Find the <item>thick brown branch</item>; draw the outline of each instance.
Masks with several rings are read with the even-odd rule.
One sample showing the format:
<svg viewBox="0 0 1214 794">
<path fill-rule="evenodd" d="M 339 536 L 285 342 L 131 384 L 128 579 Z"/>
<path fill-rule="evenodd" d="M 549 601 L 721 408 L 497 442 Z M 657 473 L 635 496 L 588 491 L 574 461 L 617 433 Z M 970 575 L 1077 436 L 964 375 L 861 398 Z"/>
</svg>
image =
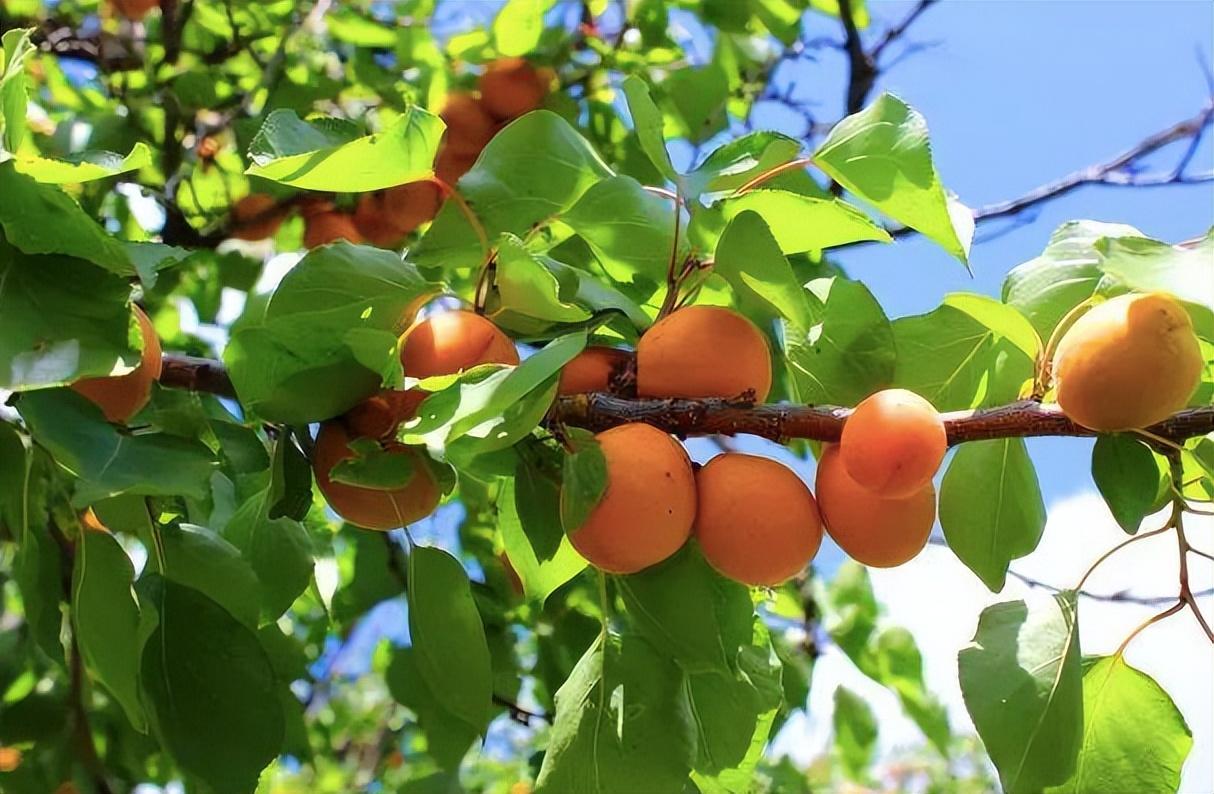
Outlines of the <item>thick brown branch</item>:
<svg viewBox="0 0 1214 794">
<path fill-rule="evenodd" d="M 643 421 L 678 435 L 754 435 L 778 441 L 795 438 L 828 441 L 837 441 L 850 408 L 775 404 L 754 405 L 718 399 L 633 399 L 600 393 L 560 397 L 552 412 L 553 421 L 597 431 L 628 422 Z M 998 438 L 1052 436 L 1092 436 L 1096 433 L 1069 420 L 1057 406 L 1024 401 L 988 409 L 944 413 L 944 420 L 950 444 Z M 222 364 L 215 360 L 175 355 L 165 355 L 160 383 L 168 387 L 205 392 L 236 399 L 236 392 Z M 1151 434 L 1174 442 L 1214 432 L 1214 406 L 1185 410 L 1147 429 Z"/>
</svg>

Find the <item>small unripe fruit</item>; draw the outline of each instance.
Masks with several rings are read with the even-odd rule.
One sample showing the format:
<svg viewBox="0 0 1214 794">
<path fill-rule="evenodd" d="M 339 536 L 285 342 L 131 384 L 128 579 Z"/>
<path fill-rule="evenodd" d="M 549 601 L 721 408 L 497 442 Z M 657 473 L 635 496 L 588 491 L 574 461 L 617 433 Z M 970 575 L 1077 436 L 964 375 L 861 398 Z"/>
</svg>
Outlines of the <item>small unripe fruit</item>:
<svg viewBox="0 0 1214 794">
<path fill-rule="evenodd" d="M 310 215 L 305 218 L 305 229 L 303 237 L 304 246 L 309 249 L 315 248 L 341 240 L 357 243 L 363 242 L 364 238 L 357 228 L 351 215 L 334 211 L 332 212 L 321 212 Z"/>
<path fill-rule="evenodd" d="M 689 458 L 680 443 L 669 435 L 649 425 L 632 422 L 609 429 L 596 436 L 606 463 L 607 483 L 601 498 L 581 526 L 569 532 L 570 543 L 585 559 L 601 570 L 619 574 L 634 573 L 662 561 L 678 551 L 690 536 L 696 510 L 695 481 Z"/>
<path fill-rule="evenodd" d="M 413 475 L 403 487 L 389 490 L 372 489 L 334 481 L 329 477 L 333 469 L 340 461 L 357 457 L 357 453 L 347 445 L 353 439 L 340 422 L 331 421 L 322 424 L 313 451 L 313 468 L 318 487 L 333 510 L 348 522 L 369 529 L 388 530 L 404 526 L 427 516 L 435 510 L 441 499 L 441 491 L 427 464 L 423 453 L 395 442 L 383 442 L 383 448 L 393 454 L 409 456 L 413 465 Z"/>
<path fill-rule="evenodd" d="M 929 401 L 914 393 L 903 389 L 888 389 L 874 394 L 863 400 L 845 422 L 839 446 L 839 454 L 848 473 L 856 482 L 882 497 L 902 498 L 914 494 L 931 481 L 942 461 L 947 448 L 947 436 L 941 417 Z"/>
<path fill-rule="evenodd" d="M 822 540 L 822 524 L 816 502 L 809 490 L 793 471 L 775 460 L 739 453 L 725 453 L 715 457 L 696 473 L 698 500 L 694 532 L 706 559 L 716 570 L 727 577 L 752 586 L 775 586 L 799 573 L 816 555 Z"/>
<path fill-rule="evenodd" d="M 552 76 L 548 70 L 538 70 L 524 59 L 515 57 L 499 59 L 489 64 L 479 79 L 482 105 L 491 116 L 500 121 L 512 120 L 539 107 L 547 93 Z"/>
<path fill-rule="evenodd" d="M 592 346 L 585 349 L 566 364 L 561 370 L 558 386 L 558 393 L 562 395 L 610 391 L 612 378 L 623 372 L 632 358 L 632 354 L 628 351 L 598 346 Z"/>
<path fill-rule="evenodd" d="M 816 484 L 817 499 L 827 534 L 853 559 L 871 567 L 893 567 L 907 562 L 919 553 L 927 543 L 935 518 L 936 507 L 934 486 L 930 482 L 911 496 L 903 498 L 885 498 L 868 490 L 850 477 L 839 456 L 838 445 L 830 445 L 824 451 L 818 465 Z"/>
<path fill-rule="evenodd" d="M 642 397 L 700 398 L 707 397 L 738 399 L 746 395 L 762 403 L 770 392 L 772 376 L 769 346 L 762 333 L 750 320 L 732 309 L 714 306 L 692 306 L 675 311 L 653 325 L 641 338 L 637 348 L 637 392 Z"/>
<path fill-rule="evenodd" d="M 356 437 L 381 439 L 393 437 L 400 423 L 411 419 L 416 415 L 417 409 L 429 394 L 416 389 L 404 390 L 384 390 L 359 404 L 345 414 L 343 418 L 346 426 L 352 435 Z"/>
<path fill-rule="evenodd" d="M 286 215 L 285 210 L 278 208 L 273 197 L 265 194 L 250 194 L 237 201 L 231 211 L 231 227 L 230 234 L 233 238 L 253 241 L 270 238 L 276 233 Z"/>
<path fill-rule="evenodd" d="M 433 219 L 437 213 L 441 202 L 441 195 L 438 187 L 431 182 L 418 182 L 396 186 L 380 192 L 363 194 L 360 198 L 354 214 L 354 222 L 360 233 L 374 245 L 386 247 L 393 245 L 422 224 Z"/>
<path fill-rule="evenodd" d="M 1199 385 L 1204 363 L 1189 316 L 1176 300 L 1162 293 L 1120 295 L 1092 308 L 1075 322 L 1058 344 L 1052 369 L 1058 404 L 1070 419 L 1091 430 L 1107 432 L 1144 428 L 1161 421 L 1185 407 Z"/>
<path fill-rule="evenodd" d="M 152 383 L 160 377 L 162 366 L 162 348 L 150 320 L 138 306 L 133 306 L 133 311 L 139 325 L 143 342 L 140 363 L 130 372 L 120 376 L 106 376 L 80 379 L 72 384 L 72 388 L 99 406 L 109 422 L 125 423 L 145 406 L 150 399 Z"/>
<path fill-rule="evenodd" d="M 406 332 L 402 349 L 402 363 L 405 376 L 419 379 L 452 374 L 484 364 L 496 363 L 514 365 L 519 364 L 518 352 L 513 342 L 490 321 L 472 312 L 464 311 L 452 311 L 433 315 L 418 323 Z"/>
<path fill-rule="evenodd" d="M 110 0 L 112 7 L 122 16 L 132 21 L 140 21 L 153 9 L 159 7 L 159 0 Z"/>
<path fill-rule="evenodd" d="M 497 127 L 495 122 L 475 98 L 468 94 L 455 93 L 448 96 L 439 115 L 447 125 L 443 146 L 451 152 L 463 155 L 470 155 L 475 158 L 495 134 Z"/>
</svg>

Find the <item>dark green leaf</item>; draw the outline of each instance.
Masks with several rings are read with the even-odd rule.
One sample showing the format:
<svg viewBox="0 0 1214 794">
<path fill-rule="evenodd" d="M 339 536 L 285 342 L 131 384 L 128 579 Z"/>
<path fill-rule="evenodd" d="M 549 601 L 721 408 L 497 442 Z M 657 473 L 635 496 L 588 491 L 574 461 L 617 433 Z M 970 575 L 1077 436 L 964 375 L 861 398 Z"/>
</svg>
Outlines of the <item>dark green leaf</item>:
<svg viewBox="0 0 1214 794">
<path fill-rule="evenodd" d="M 1151 451 L 1132 435 L 1115 434 L 1099 436 L 1093 449 L 1091 469 L 1093 480 L 1118 524 L 1128 534 L 1137 533 L 1142 521 L 1152 510 L 1159 479 L 1159 471 Z"/>
<path fill-rule="evenodd" d="M 354 528 L 347 525 L 340 534 L 353 548 L 354 559 L 351 572 L 343 587 L 334 594 L 332 608 L 334 619 L 341 624 L 347 624 L 380 602 L 405 592 L 404 576 L 397 570 L 389 548 L 395 544 L 389 535 Z"/>
<path fill-rule="evenodd" d="M 581 572 L 588 564 L 573 548 L 562 528 L 560 517 L 560 485 L 535 468 L 519 463 L 514 478 L 504 482 L 498 502 L 498 522 L 507 556 L 522 583 L 525 597 L 542 605 L 550 594 Z"/>
<path fill-rule="evenodd" d="M 158 553 L 163 553 L 163 566 L 158 572 L 168 579 L 198 591 L 226 609 L 232 616 L 251 629 L 256 629 L 259 621 L 259 595 L 257 578 L 249 564 L 231 543 L 208 528 L 189 524 L 163 526 L 159 530 Z"/>
<path fill-rule="evenodd" d="M 579 529 L 599 502 L 608 485 L 608 476 L 606 462 L 599 444 L 591 432 L 576 428 L 569 428 L 566 432 L 573 449 L 566 454 L 563 461 L 562 484 L 560 500 L 560 521 L 566 533 L 570 535 Z"/>
<path fill-rule="evenodd" d="M 651 162 L 662 176 L 672 181 L 677 179 L 678 175 L 672 164 L 665 144 L 663 119 L 660 111 L 651 96 L 649 87 L 642 78 L 631 74 L 624 81 L 622 86 L 640 146 Z"/>
<path fill-rule="evenodd" d="M 461 760 L 481 733 L 481 727 L 470 723 L 448 710 L 443 704 L 441 698 L 434 693 L 419 669 L 417 660 L 419 655 L 415 648 L 400 648 L 395 652 L 385 675 L 386 683 L 393 698 L 416 713 L 422 729 L 426 735 L 428 752 L 443 769 L 457 770 Z"/>
<path fill-rule="evenodd" d="M 355 452 L 355 456 L 339 461 L 330 474 L 332 480 L 340 483 L 379 490 L 392 490 L 404 487 L 412 480 L 416 471 L 417 460 L 411 456 L 397 453 L 383 448 L 377 440 L 364 438 L 350 441 L 347 446 Z"/>
<path fill-rule="evenodd" d="M 660 86 L 662 96 L 660 102 L 665 118 L 664 133 L 666 137 L 686 138 L 693 144 L 701 143 L 724 129 L 726 124 L 726 105 L 729 98 L 729 85 L 723 68 L 715 63 L 707 66 L 689 66 L 670 72 Z"/>
<path fill-rule="evenodd" d="M 293 441 L 291 432 L 283 432 L 275 442 L 269 498 L 268 518 L 272 520 L 285 517 L 300 521 L 307 515 L 312 503 L 312 472 L 309 460 Z"/>
<path fill-rule="evenodd" d="M 263 491 L 244 502 L 229 521 L 223 531 L 224 538 L 236 547 L 256 575 L 259 594 L 260 616 L 263 621 L 275 620 L 287 610 L 298 596 L 307 588 L 313 573 L 313 562 L 311 542 L 304 528 L 295 520 L 288 517 L 270 518 L 267 511 L 269 492 Z"/>
</svg>

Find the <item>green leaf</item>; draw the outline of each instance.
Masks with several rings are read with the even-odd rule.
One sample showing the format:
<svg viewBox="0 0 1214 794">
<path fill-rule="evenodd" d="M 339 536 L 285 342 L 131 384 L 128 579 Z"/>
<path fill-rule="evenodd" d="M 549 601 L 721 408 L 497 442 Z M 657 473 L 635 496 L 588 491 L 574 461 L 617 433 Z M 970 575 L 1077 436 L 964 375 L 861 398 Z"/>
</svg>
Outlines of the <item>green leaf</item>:
<svg viewBox="0 0 1214 794">
<path fill-rule="evenodd" d="M 746 212 L 733 217 L 721 237 L 716 249 L 714 272 L 720 275 L 729 283 L 743 308 L 753 315 L 781 317 L 806 328 L 812 321 L 806 294 L 797 281 L 784 255 L 763 218 L 755 212 Z"/>
<path fill-rule="evenodd" d="M 875 753 L 878 734 L 878 725 L 870 707 L 864 700 L 843 686 L 838 686 L 834 693 L 834 707 L 832 719 L 835 740 L 834 745 L 842 763 L 845 774 L 850 780 L 863 781 L 867 776 L 867 771 Z"/>
<path fill-rule="evenodd" d="M 189 524 L 179 524 L 160 527 L 157 548 L 163 555 L 163 567 L 157 571 L 167 579 L 198 591 L 224 608 L 235 618 L 250 629 L 256 629 L 259 623 L 260 604 L 257 578 L 249 564 L 234 545 L 208 528 Z"/>
<path fill-rule="evenodd" d="M 271 463 L 271 481 L 268 497 L 268 518 L 272 520 L 285 517 L 300 521 L 304 519 L 312 504 L 312 470 L 308 458 L 295 443 L 292 432 L 282 432 L 275 442 L 273 459 Z"/>
<path fill-rule="evenodd" d="M 960 685 L 967 709 L 1008 794 L 1041 791 L 1044 787 L 1065 782 L 1074 771 L 1083 731 L 1083 696 L 1075 594 L 1068 591 L 1033 603 L 1032 609 L 1023 601 L 1004 602 L 987 607 L 981 614 L 973 642 L 958 654 Z"/>
<path fill-rule="evenodd" d="M 33 156 L 21 156 L 15 159 L 16 170 L 45 184 L 69 184 L 84 183 L 115 176 L 144 168 L 152 164 L 152 151 L 144 142 L 137 142 L 125 157 L 111 152 L 90 152 L 65 160 L 59 160 Z"/>
<path fill-rule="evenodd" d="M 1210 232 L 1194 245 L 1174 246 L 1144 237 L 1108 237 L 1098 240 L 1095 246 L 1101 257 L 1099 266 L 1102 271 L 1125 287 L 1139 292 L 1162 291 L 1170 293 L 1186 302 L 1199 334 L 1214 342 L 1214 269 L 1210 265 L 1214 252 L 1214 232 Z"/>
<path fill-rule="evenodd" d="M 594 149 L 567 121 L 549 111 L 539 110 L 515 120 L 495 136 L 483 150 L 474 167 L 459 181 L 459 190 L 492 241 L 506 231 L 520 236 L 569 209 L 592 184 L 613 174 Z M 424 237 L 410 256 L 418 265 L 449 271 L 477 267 L 484 256 L 475 233 L 454 202 L 446 202 Z"/>
<path fill-rule="evenodd" d="M 718 63 L 704 66 L 687 66 L 670 72 L 660 85 L 661 98 L 660 104 L 664 113 L 664 136 L 674 138 L 685 138 L 693 144 L 700 144 L 725 129 L 727 121 L 726 107 L 729 97 L 729 84 L 723 68 Z"/>
<path fill-rule="evenodd" d="M 736 670 L 738 649 L 750 641 L 754 619 L 752 603 L 746 586 L 723 577 L 707 564 L 698 549 L 689 544 L 671 558 L 636 574 L 614 578 L 621 596 L 636 627 L 655 649 L 690 673 L 719 672 L 729 674 Z"/>
<path fill-rule="evenodd" d="M 530 252 L 519 238 L 507 234 L 500 237 L 494 287 L 486 304 L 486 315 L 499 326 L 517 330 L 525 334 L 539 334 L 557 324 L 581 323 L 591 318 L 591 312 L 576 302 L 578 282 L 575 270 Z"/>
<path fill-rule="evenodd" d="M 748 192 L 739 197 L 727 199 L 720 205 L 727 220 L 747 211 L 755 212 L 763 216 L 784 253 L 789 254 L 810 251 L 816 251 L 860 241 L 892 242 L 888 233 L 857 208 L 839 199 L 815 197 L 780 189 L 756 189 Z"/>
<path fill-rule="evenodd" d="M 307 587 L 312 577 L 314 567 L 311 542 L 304 527 L 290 517 L 270 518 L 268 514 L 270 493 L 267 489 L 245 501 L 228 522 L 223 531 L 224 538 L 236 547 L 255 573 L 259 595 L 260 617 L 261 621 L 272 621 L 281 616 Z"/>
<path fill-rule="evenodd" d="M 876 638 L 876 661 L 880 682 L 897 694 L 905 712 L 920 728 L 931 743 L 943 757 L 948 758 L 951 734 L 946 707 L 926 688 L 923 676 L 922 657 L 912 634 L 903 627 L 885 628 Z"/>
<path fill-rule="evenodd" d="M 1183 716 L 1165 690 L 1148 675 L 1128 665 L 1121 655 L 1084 660 L 1083 689 L 1083 735 L 1078 764 L 1072 777 L 1061 785 L 1048 789 L 1049 794 L 1082 794 L 1086 792 L 1134 791 L 1139 792 L 1178 792 L 1182 768 L 1193 744 L 1192 734 Z"/>
<path fill-rule="evenodd" d="M 144 734 L 147 730 L 147 719 L 139 688 L 142 639 L 139 635 L 140 612 L 132 594 L 134 568 L 126 553 L 113 535 L 102 531 L 84 531 L 76 547 L 72 589 L 72 617 L 76 641 L 86 668 L 91 676 L 102 683 L 120 704 L 134 728 Z"/>
<path fill-rule="evenodd" d="M 562 528 L 560 517 L 560 484 L 549 478 L 539 469 L 520 463 L 513 478 L 504 482 L 498 502 L 498 524 L 508 559 L 521 580 L 526 598 L 542 606 L 549 595 L 585 569 L 587 563 L 573 548 Z"/>
<path fill-rule="evenodd" d="M 705 158 L 703 162 L 681 180 L 683 192 L 691 199 L 704 194 L 719 194 L 738 189 L 752 180 L 794 159 L 802 147 L 799 141 L 779 133 L 768 131 L 756 131 L 734 139 L 717 148 Z"/>
<path fill-rule="evenodd" d="M 1159 471 L 1151 451 L 1130 434 L 1100 435 L 1093 449 L 1091 468 L 1093 480 L 1118 524 L 1125 532 L 1132 535 L 1138 531 L 1142 521 L 1152 510 L 1159 481 Z"/>
<path fill-rule="evenodd" d="M 609 636 L 596 639 L 556 694 L 556 712 L 547 748 L 536 784 L 535 794 L 613 794 L 630 791 L 651 794 L 682 794 L 696 751 L 694 723 L 683 689 L 684 676 L 679 667 L 637 635 Z"/>
<path fill-rule="evenodd" d="M 837 277 L 813 280 L 804 293 L 810 301 L 811 321 L 805 326 L 785 322 L 783 337 L 791 391 L 798 401 L 808 404 L 854 405 L 868 395 L 890 384 L 894 378 L 896 357 L 893 330 L 879 303 L 863 283 Z"/>
<path fill-rule="evenodd" d="M 892 323 L 898 358 L 893 385 L 913 391 L 928 399 L 940 411 L 960 410 L 1002 404 L 1016 399 L 1024 382 L 1033 376 L 1033 361 L 998 331 L 987 326 L 965 311 L 950 305 L 944 305 L 926 314 L 901 318 Z"/>
<path fill-rule="evenodd" d="M 194 589 L 153 575 L 140 580 L 140 601 L 157 621 L 144 646 L 141 677 L 155 733 L 183 772 L 205 781 L 217 794 L 245 794 L 255 788 L 259 774 L 278 754 L 284 736 L 284 717 L 271 664 L 255 634 L 232 617 L 227 610 Z"/>
<path fill-rule="evenodd" d="M 566 533 L 573 534 L 582 526 L 601 499 L 608 485 L 608 475 L 606 462 L 600 446 L 591 432 L 578 428 L 568 428 L 567 432 L 569 442 L 573 448 L 564 456 L 563 463 L 561 495 L 559 500 L 560 522 Z"/>
<path fill-rule="evenodd" d="M 326 15 L 325 20 L 327 31 L 334 39 L 352 44 L 358 47 L 379 48 L 394 48 L 397 43 L 397 33 L 391 27 L 362 14 L 357 9 L 339 6 Z"/>
<path fill-rule="evenodd" d="M 339 415 L 372 393 L 382 384 L 401 380 L 397 338 L 422 304 L 434 294 L 437 286 L 423 279 L 416 268 L 389 251 L 340 242 L 313 250 L 287 274 L 274 293 L 260 322 L 243 327 L 232 336 L 223 356 L 243 407 L 266 420 L 301 425 Z"/>
<path fill-rule="evenodd" d="M 399 595 L 405 591 L 405 585 L 388 548 L 395 544 L 389 535 L 353 528 L 347 525 L 338 535 L 352 550 L 353 562 L 349 576 L 344 579 L 344 585 L 334 594 L 332 608 L 334 619 L 340 624 L 346 625 L 380 602 Z"/>
<path fill-rule="evenodd" d="M 385 681 L 393 698 L 416 713 L 427 740 L 427 751 L 442 769 L 456 770 L 465 754 L 481 732 L 480 727 L 472 725 L 445 708 L 420 671 L 418 664 L 418 651 L 414 648 L 407 647 L 396 650 L 385 674 Z"/>
<path fill-rule="evenodd" d="M 0 515 L 19 543 L 12 564 L 12 577 L 21 595 L 24 618 L 37 645 L 51 658 L 62 663 L 65 655 L 60 640 L 61 619 L 60 602 L 64 599 L 61 550 L 47 528 L 48 517 L 46 483 L 55 464 L 9 423 L 0 421 L 0 497 Z"/>
<path fill-rule="evenodd" d="M 9 153 L 18 151 L 25 135 L 29 85 L 25 72 L 25 61 L 36 49 L 30 40 L 32 29 L 15 28 L 6 31 L 0 39 L 0 118 L 4 147 Z"/>
<path fill-rule="evenodd" d="M 828 589 L 829 602 L 832 607 L 826 627 L 831 638 L 862 672 L 871 676 L 877 674 L 874 664 L 868 657 L 870 639 L 874 633 L 878 614 L 878 608 L 866 567 L 848 559 L 841 565 Z"/>
<path fill-rule="evenodd" d="M 134 321 L 127 301 L 130 289 L 125 282 L 81 260 L 56 256 L 26 256 L 0 242 L 0 389 L 23 390 L 65 385 L 81 377 L 127 371 L 140 360 L 130 345 Z"/>
<path fill-rule="evenodd" d="M 301 189 L 340 192 L 364 192 L 427 179 L 433 176 L 433 163 L 445 126 L 438 117 L 416 106 L 411 106 L 384 131 L 352 139 L 348 123 L 330 119 L 305 122 L 288 109 L 278 109 L 271 113 L 250 145 L 248 174 Z"/>
<path fill-rule="evenodd" d="M 492 32 L 496 49 L 502 56 L 521 56 L 527 54 L 536 48 L 544 29 L 544 17 L 554 0 L 507 0 L 499 11 L 492 24 Z"/>
<path fill-rule="evenodd" d="M 851 5 L 853 19 L 858 29 L 862 30 L 868 27 L 870 19 L 866 0 L 852 0 Z M 809 7 L 814 10 L 837 18 L 841 16 L 838 0 L 809 0 Z"/>
<path fill-rule="evenodd" d="M 884 93 L 868 107 L 844 119 L 835 126 L 813 157 L 815 164 L 852 193 L 867 201 L 892 218 L 922 233 L 967 265 L 974 224 L 972 212 L 945 193 L 933 164 L 926 122 L 922 115 L 890 93 Z"/>
<path fill-rule="evenodd" d="M 1021 438 L 967 442 L 957 450 L 944 476 L 940 492 L 939 517 L 946 541 L 958 558 L 977 575 L 993 593 L 1003 589 L 1009 563 L 1032 552 L 1040 541 L 1045 525 L 1046 514 L 1035 471 Z"/>
<path fill-rule="evenodd" d="M 473 599 L 467 575 L 458 561 L 448 553 L 434 547 L 415 546 L 409 556 L 408 577 L 409 625 L 419 673 L 441 706 L 483 734 L 491 715 L 493 689 L 490 656 L 483 625 Z"/>
<path fill-rule="evenodd" d="M 999 336 L 1009 341 L 1025 354 L 1030 360 L 1034 360 L 1041 351 L 1043 343 L 1030 322 L 1013 306 L 1003 303 L 984 295 L 969 293 L 949 293 L 945 298 L 942 304 L 960 310 Z"/>
<path fill-rule="evenodd" d="M 6 198 L 0 204 L 0 225 L 8 242 L 27 254 L 64 254 L 88 261 L 118 275 L 129 276 L 137 275 L 124 245 L 111 236 L 70 196 L 57 186 L 41 184 L 32 177 L 18 171 L 14 162 L 0 163 L 0 194 Z"/>
<path fill-rule="evenodd" d="M 215 461 L 209 449 L 199 442 L 162 433 L 131 435 L 106 422 L 99 408 L 82 396 L 68 389 L 34 391 L 24 394 L 19 402 L 18 409 L 35 439 L 52 454 L 57 462 L 81 478 L 74 501 L 85 505 L 97 498 L 125 493 L 153 496 L 183 496 L 201 499 L 208 495 Z"/>
<path fill-rule="evenodd" d="M 364 438 L 350 441 L 347 446 L 355 452 L 355 456 L 338 462 L 331 472 L 331 480 L 340 483 L 378 490 L 390 490 L 402 488 L 412 480 L 416 470 L 416 460 L 411 456 L 384 449 L 377 440 Z"/>
<path fill-rule="evenodd" d="M 671 162 L 664 138 L 664 121 L 660 111 L 651 96 L 648 84 L 641 78 L 635 75 L 630 75 L 624 81 L 622 86 L 639 143 L 642 150 L 662 176 L 673 181 L 678 179 L 678 175 Z"/>
</svg>

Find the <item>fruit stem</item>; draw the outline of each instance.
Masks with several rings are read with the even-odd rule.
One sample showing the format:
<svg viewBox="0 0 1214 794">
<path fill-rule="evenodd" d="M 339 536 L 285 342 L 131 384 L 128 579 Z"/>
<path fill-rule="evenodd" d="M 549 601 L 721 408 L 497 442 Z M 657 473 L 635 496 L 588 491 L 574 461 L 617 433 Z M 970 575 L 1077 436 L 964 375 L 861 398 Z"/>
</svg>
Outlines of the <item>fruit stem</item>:
<svg viewBox="0 0 1214 794">
<path fill-rule="evenodd" d="M 1094 294 L 1073 307 L 1065 314 L 1052 331 L 1048 341 L 1038 358 L 1036 363 L 1033 394 L 1032 398 L 1038 402 L 1042 400 L 1051 385 L 1054 354 L 1058 345 L 1065 334 L 1078 319 L 1098 302 Z"/>
</svg>

